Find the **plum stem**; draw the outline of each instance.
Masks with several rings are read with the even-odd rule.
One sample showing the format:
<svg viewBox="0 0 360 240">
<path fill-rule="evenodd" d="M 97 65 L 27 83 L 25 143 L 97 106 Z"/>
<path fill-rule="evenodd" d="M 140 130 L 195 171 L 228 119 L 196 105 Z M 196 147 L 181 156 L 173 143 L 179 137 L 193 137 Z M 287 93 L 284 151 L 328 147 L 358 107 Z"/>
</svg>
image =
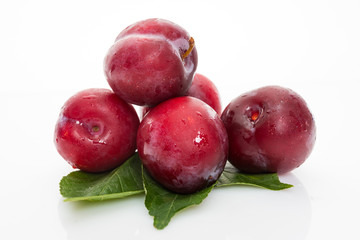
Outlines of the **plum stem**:
<svg viewBox="0 0 360 240">
<path fill-rule="evenodd" d="M 195 45 L 195 42 L 193 38 L 191 37 L 190 36 L 189 43 L 189 47 L 185 53 L 180 57 L 182 57 L 182 61 L 183 60 L 190 54 L 193 49 Z"/>
<path fill-rule="evenodd" d="M 254 121 L 256 121 L 258 119 L 259 115 L 259 113 L 257 112 L 255 113 L 253 113 L 252 117 L 251 115 L 251 120 Z"/>
<path fill-rule="evenodd" d="M 93 126 L 92 129 L 93 132 L 97 132 L 101 129 L 97 126 Z"/>
</svg>

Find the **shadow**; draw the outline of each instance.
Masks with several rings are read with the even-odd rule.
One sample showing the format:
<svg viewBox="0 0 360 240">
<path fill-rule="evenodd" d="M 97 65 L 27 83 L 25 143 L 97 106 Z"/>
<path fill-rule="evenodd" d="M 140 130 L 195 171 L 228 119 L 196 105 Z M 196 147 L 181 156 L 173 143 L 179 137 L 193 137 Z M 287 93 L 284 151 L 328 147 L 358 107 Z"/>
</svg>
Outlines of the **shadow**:
<svg viewBox="0 0 360 240">
<path fill-rule="evenodd" d="M 225 220 L 226 224 L 219 224 L 218 231 L 223 232 L 222 239 L 244 239 L 261 240 L 259 239 L 276 240 L 305 240 L 309 231 L 312 213 L 310 199 L 306 190 L 298 178 L 292 172 L 284 175 L 279 176 L 281 182 L 295 185 L 292 188 L 279 191 L 273 191 L 247 186 L 240 187 L 236 186 L 221 189 L 217 194 L 218 202 L 222 205 L 220 210 L 215 213 L 220 222 Z"/>
<path fill-rule="evenodd" d="M 69 240 L 82 239 L 114 239 L 115 236 L 120 239 L 124 236 L 128 239 L 133 239 L 127 236 L 137 236 L 140 227 L 138 219 L 147 219 L 148 224 L 152 225 L 152 219 L 148 216 L 147 211 L 144 205 L 144 194 L 140 194 L 121 199 L 116 199 L 94 202 L 85 201 L 71 202 L 64 202 L 63 198 L 59 199 L 58 212 L 61 222 L 66 231 Z"/>
</svg>

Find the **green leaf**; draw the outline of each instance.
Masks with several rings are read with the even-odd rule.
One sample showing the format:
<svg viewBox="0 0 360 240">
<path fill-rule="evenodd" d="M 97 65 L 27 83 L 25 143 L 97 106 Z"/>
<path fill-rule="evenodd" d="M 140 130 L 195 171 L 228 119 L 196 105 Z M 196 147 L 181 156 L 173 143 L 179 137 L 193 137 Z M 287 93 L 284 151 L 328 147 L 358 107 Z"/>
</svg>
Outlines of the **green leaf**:
<svg viewBox="0 0 360 240">
<path fill-rule="evenodd" d="M 137 153 L 136 153 L 124 163 L 122 165 L 110 172 L 102 173 L 88 173 L 81 171 L 75 171 L 64 177 L 62 179 L 60 183 L 60 192 L 65 199 L 65 201 L 78 201 L 82 200 L 99 201 L 117 198 L 122 198 L 144 192 L 142 180 L 141 163 Z"/>
<path fill-rule="evenodd" d="M 177 194 L 169 191 L 164 188 L 160 185 L 152 178 L 143 166 L 143 180 L 146 194 L 145 203 L 146 208 L 149 210 L 149 214 L 154 217 L 154 226 L 158 229 L 162 229 L 166 227 L 169 223 L 171 219 L 175 214 L 181 210 L 191 206 L 200 204 L 208 195 L 215 185 L 213 185 L 198 192 L 191 194 Z"/>
<path fill-rule="evenodd" d="M 235 167 L 231 166 L 227 166 L 218 180 L 215 187 L 219 187 L 237 185 L 247 185 L 260 187 L 272 190 L 281 190 L 289 188 L 294 186 L 289 184 L 281 183 L 276 173 L 268 174 L 248 174 L 240 173 Z"/>
</svg>

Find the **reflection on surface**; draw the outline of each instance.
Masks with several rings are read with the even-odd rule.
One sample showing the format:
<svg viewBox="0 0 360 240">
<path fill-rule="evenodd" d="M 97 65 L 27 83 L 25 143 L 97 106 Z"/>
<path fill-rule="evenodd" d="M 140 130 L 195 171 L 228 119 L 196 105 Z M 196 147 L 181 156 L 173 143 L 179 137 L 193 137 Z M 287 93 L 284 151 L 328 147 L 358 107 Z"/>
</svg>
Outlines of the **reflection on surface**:
<svg viewBox="0 0 360 240">
<path fill-rule="evenodd" d="M 144 195 L 134 196 L 127 199 L 112 200 L 104 202 L 64 202 L 60 199 L 58 210 L 61 221 L 68 234 L 68 239 L 104 239 L 108 238 L 129 239 L 148 239 L 152 237 L 159 239 L 202 239 L 206 238 L 217 239 L 254 239 L 301 240 L 305 239 L 310 226 L 311 214 L 311 207 L 308 195 L 301 183 L 292 173 L 280 177 L 282 182 L 293 184 L 293 188 L 281 191 L 272 191 L 259 188 L 242 186 L 226 187 L 213 190 L 201 205 L 190 208 L 178 213 L 164 230 L 156 230 L 152 225 L 152 218 L 147 214 L 147 210 L 144 205 Z"/>
</svg>

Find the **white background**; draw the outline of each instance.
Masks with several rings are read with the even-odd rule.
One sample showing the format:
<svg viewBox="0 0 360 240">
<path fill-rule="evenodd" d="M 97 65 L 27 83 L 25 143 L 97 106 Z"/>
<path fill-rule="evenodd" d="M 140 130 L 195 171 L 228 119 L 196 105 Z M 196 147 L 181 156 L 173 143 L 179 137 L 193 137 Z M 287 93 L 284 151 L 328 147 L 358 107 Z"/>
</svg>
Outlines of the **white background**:
<svg viewBox="0 0 360 240">
<path fill-rule="evenodd" d="M 359 159 L 360 139 L 360 93 L 360 1 L 209 1 L 184 0 L 180 1 L 121 1 L 1 1 L 0 3 L 0 193 L 0 239 L 184 239 L 329 239 L 359 239 L 360 166 Z M 152 226 L 152 220 L 143 204 L 143 196 L 100 203 L 64 203 L 58 188 L 60 178 L 73 170 L 57 153 L 53 143 L 53 130 L 62 104 L 77 91 L 92 87 L 108 87 L 102 70 L 103 58 L 119 32 L 128 25 L 151 17 L 165 18 L 181 25 L 195 38 L 199 56 L 198 71 L 211 79 L 219 89 L 224 107 L 232 99 L 244 92 L 266 85 L 279 85 L 293 89 L 306 100 L 315 118 L 317 126 L 317 142 L 311 155 L 301 167 L 288 174 L 280 176 L 281 180 L 296 185 L 291 189 L 279 192 L 247 187 L 232 187 L 214 190 L 202 204 L 177 214 L 165 230 L 159 231 Z"/>
</svg>

